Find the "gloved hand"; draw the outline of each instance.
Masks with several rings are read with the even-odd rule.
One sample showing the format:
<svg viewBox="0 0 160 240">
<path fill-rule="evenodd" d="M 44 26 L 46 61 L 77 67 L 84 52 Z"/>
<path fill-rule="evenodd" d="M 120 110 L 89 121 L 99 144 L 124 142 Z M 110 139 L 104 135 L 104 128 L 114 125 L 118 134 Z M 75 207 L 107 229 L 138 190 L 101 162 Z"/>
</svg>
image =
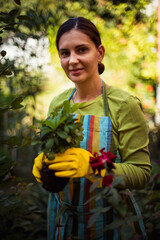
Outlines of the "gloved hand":
<svg viewBox="0 0 160 240">
<path fill-rule="evenodd" d="M 34 163 L 32 171 L 32 173 L 38 182 L 42 183 L 41 178 L 40 170 L 42 169 L 42 163 L 44 162 L 50 164 L 52 164 L 54 160 L 51 160 L 53 161 L 47 159 L 46 155 L 43 154 L 45 153 L 43 153 L 39 154 L 34 160 Z"/>
<path fill-rule="evenodd" d="M 83 177 L 91 173 L 93 173 L 93 171 L 89 163 L 90 157 L 93 157 L 93 155 L 89 152 L 83 149 L 79 148 L 69 148 L 71 149 L 67 149 L 63 154 L 56 154 L 52 164 L 49 165 L 49 169 L 55 171 L 55 176 L 60 177 L 65 177 L 72 178 Z"/>
<path fill-rule="evenodd" d="M 93 171 L 89 163 L 89 158 L 94 156 L 89 152 L 83 149 L 79 148 L 70 148 L 63 153 L 55 154 L 55 159 L 53 160 L 48 160 L 46 156 L 42 153 L 40 154 L 35 158 L 33 167 L 32 172 L 34 176 L 38 182 L 42 183 L 41 178 L 40 170 L 42 169 L 42 165 L 43 161 L 49 164 L 48 169 L 53 170 L 58 172 L 55 172 L 55 176 L 60 177 L 75 177 L 73 178 L 80 177 L 84 177 L 84 176 L 93 182 L 97 181 L 98 180 L 93 177 Z M 105 170 L 104 168 L 101 172 L 101 176 L 104 177 L 105 175 Z M 96 174 L 98 173 L 97 171 Z"/>
</svg>

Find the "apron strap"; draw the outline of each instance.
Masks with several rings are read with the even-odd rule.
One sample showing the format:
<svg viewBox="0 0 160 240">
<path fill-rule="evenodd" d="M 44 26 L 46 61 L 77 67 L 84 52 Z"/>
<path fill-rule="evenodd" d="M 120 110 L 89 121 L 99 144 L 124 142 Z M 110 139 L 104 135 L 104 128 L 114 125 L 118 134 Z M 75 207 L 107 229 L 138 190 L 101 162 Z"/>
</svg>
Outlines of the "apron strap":
<svg viewBox="0 0 160 240">
<path fill-rule="evenodd" d="M 107 97 L 106 89 L 106 85 L 104 81 L 102 79 L 102 90 L 103 100 L 104 114 L 105 116 L 109 116 L 109 109 Z"/>
<path fill-rule="evenodd" d="M 75 87 L 68 98 L 69 102 L 70 101 L 72 97 L 76 90 L 76 89 Z"/>
<path fill-rule="evenodd" d="M 109 116 L 109 109 L 107 97 L 106 90 L 106 86 L 105 82 L 101 79 L 102 83 L 102 90 L 103 100 L 104 114 L 105 116 Z M 76 90 L 76 89 L 75 87 L 68 98 L 69 102 L 70 101 L 72 97 Z"/>
</svg>

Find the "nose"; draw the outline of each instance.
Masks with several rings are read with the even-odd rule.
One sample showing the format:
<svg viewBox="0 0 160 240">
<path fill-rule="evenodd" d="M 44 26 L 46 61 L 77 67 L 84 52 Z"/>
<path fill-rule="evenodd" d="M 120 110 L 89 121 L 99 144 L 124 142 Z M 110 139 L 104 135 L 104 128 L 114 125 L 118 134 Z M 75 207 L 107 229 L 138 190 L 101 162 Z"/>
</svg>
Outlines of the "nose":
<svg viewBox="0 0 160 240">
<path fill-rule="evenodd" d="M 75 53 L 71 53 L 70 56 L 69 60 L 69 64 L 77 64 L 79 61 L 77 55 Z"/>
</svg>

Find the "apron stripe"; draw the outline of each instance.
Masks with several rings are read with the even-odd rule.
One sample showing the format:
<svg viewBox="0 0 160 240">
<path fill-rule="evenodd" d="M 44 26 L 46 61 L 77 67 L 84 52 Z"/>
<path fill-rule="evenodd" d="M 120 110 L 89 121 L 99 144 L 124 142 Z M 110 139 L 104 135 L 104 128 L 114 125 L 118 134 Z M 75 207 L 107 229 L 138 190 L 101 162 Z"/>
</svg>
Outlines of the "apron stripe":
<svg viewBox="0 0 160 240">
<path fill-rule="evenodd" d="M 72 204 L 73 200 L 73 180 L 72 177 L 69 181 L 69 187 L 70 201 Z"/>
<path fill-rule="evenodd" d="M 109 117 L 100 117 L 100 132 L 99 145 L 99 149 L 104 148 L 105 146 L 105 150 L 108 151 L 110 150 L 111 132 L 110 134 L 111 128 L 111 122 Z M 106 130 L 107 128 L 107 132 Z M 107 142 L 107 146 L 106 144 Z"/>
<path fill-rule="evenodd" d="M 89 134 L 88 145 L 88 151 L 92 153 L 92 148 L 93 138 L 93 134 L 94 122 L 95 116 L 93 115 L 91 115 L 90 122 Z"/>
<path fill-rule="evenodd" d="M 86 197 L 85 201 L 87 201 L 90 197 L 89 191 L 86 191 L 86 195 L 83 197 Z M 89 228 L 86 234 L 86 238 L 89 239 L 90 239 L 90 231 Z M 86 180 L 86 188 L 89 189 L 90 185 L 90 181 L 88 180 Z M 91 216 L 87 215 L 86 216 L 86 226 L 88 226 L 89 217 Z M 90 208 L 89 209 L 89 204 L 87 204 L 86 207 L 86 212 L 89 212 Z"/>
<path fill-rule="evenodd" d="M 100 135 L 99 133 L 100 129 L 100 119 L 97 117 L 96 116 L 94 122 L 93 135 L 92 150 L 92 155 L 95 151 L 96 152 L 98 153 L 100 148 L 99 149 Z"/>
</svg>

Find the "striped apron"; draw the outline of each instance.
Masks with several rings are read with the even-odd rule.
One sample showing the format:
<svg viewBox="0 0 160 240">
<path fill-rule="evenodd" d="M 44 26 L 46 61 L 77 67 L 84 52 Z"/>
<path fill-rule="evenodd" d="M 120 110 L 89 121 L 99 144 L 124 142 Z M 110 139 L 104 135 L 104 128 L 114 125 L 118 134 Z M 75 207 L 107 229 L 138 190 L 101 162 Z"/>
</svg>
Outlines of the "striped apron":
<svg viewBox="0 0 160 240">
<path fill-rule="evenodd" d="M 69 239 L 90 240 L 94 239 L 99 240 L 117 240 L 121 239 L 120 234 L 120 228 L 103 232 L 104 227 L 112 222 L 115 218 L 114 210 L 112 209 L 108 212 L 100 215 L 92 226 L 88 229 L 88 222 L 91 215 L 89 214 L 90 210 L 96 207 L 100 206 L 107 207 L 107 203 L 105 199 L 101 199 L 97 201 L 94 200 L 85 205 L 83 204 L 95 194 L 97 194 L 102 188 L 98 188 L 90 193 L 89 190 L 92 183 L 84 177 L 80 178 L 75 178 L 71 179 L 62 192 L 49 194 L 47 215 L 48 227 L 48 240 L 71 240 Z M 79 120 L 83 122 L 84 136 L 83 140 L 80 143 L 80 147 L 92 153 L 99 152 L 100 149 L 105 148 L 105 151 L 111 151 L 114 155 L 116 152 L 117 156 L 115 162 L 121 162 L 120 156 L 114 146 L 112 134 L 112 125 L 111 120 L 108 114 L 108 106 L 105 85 L 103 82 L 103 100 L 104 110 L 105 116 L 101 117 L 97 117 L 94 115 L 75 115 Z M 147 239 L 142 219 L 140 221 L 130 224 L 129 222 L 127 229 L 132 233 L 137 232 L 143 236 L 143 239 Z M 133 198 L 132 194 L 130 192 L 130 197 L 127 197 L 126 202 L 127 206 L 133 209 L 133 214 L 135 215 L 141 216 L 139 209 Z M 68 99 L 70 100 L 72 96 L 75 91 L 75 88 Z"/>
</svg>

